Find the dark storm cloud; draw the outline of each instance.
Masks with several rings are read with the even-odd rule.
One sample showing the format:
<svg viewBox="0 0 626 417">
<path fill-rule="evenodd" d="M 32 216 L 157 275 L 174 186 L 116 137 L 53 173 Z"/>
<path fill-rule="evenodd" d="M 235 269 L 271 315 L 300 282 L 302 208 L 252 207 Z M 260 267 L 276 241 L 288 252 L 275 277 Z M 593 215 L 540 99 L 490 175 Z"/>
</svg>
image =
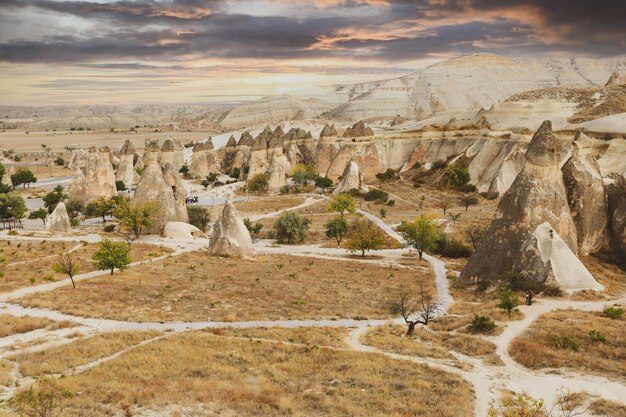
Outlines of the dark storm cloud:
<svg viewBox="0 0 626 417">
<path fill-rule="evenodd" d="M 553 0 L 503 0 L 391 1 L 388 6 L 376 8 L 376 13 L 360 13 L 375 7 L 361 2 L 342 2 L 322 9 L 302 1 L 297 2 L 304 12 L 296 16 L 253 16 L 245 13 L 245 7 L 235 12 L 228 8 L 225 0 L 123 0 L 100 4 L 88 1 L 16 0 L 3 0 L 0 6 L 0 19 L 4 11 L 23 12 L 26 20 L 30 11 L 39 10 L 86 19 L 100 29 L 92 35 L 75 32 L 68 28 L 66 33 L 32 39 L 13 39 L 0 29 L 5 41 L 0 44 L 0 61 L 34 63 L 86 63 L 131 60 L 162 60 L 174 63 L 206 57 L 271 59 L 341 57 L 388 60 L 393 62 L 419 59 L 436 53 L 464 53 L 487 51 L 512 54 L 564 52 L 604 55 L 623 53 L 625 49 L 626 30 L 622 20 L 626 14 L 626 1 L 609 0 L 587 1 Z M 323 49 L 317 46 L 323 39 L 332 39 Z M 397 25 L 405 25 L 397 36 L 392 34 Z"/>
</svg>

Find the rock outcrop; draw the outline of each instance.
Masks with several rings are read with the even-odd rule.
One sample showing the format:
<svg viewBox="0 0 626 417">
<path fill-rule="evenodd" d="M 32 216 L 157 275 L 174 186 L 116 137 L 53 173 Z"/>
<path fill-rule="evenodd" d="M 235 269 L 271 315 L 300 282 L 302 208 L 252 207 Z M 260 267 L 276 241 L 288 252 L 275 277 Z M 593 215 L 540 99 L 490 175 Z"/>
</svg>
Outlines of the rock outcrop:
<svg viewBox="0 0 626 417">
<path fill-rule="evenodd" d="M 338 134 L 336 129 L 334 125 L 325 124 L 325 125 L 321 131 L 319 137 L 321 139 L 324 137 L 336 137 Z"/>
<path fill-rule="evenodd" d="M 563 176 L 567 192 L 568 201 L 574 221 L 576 225 L 579 255 L 587 255 L 597 251 L 607 244 L 608 211 L 606 198 L 602 176 L 596 158 L 591 154 L 592 142 L 584 133 L 578 132 L 573 142 L 572 156 L 562 167 Z"/>
<path fill-rule="evenodd" d="M 525 155 L 526 162 L 524 167 L 502 199 L 491 224 L 481 239 L 481 243 L 468 261 L 460 276 L 461 281 L 467 283 L 477 280 L 488 283 L 497 282 L 505 277 L 510 271 L 517 271 L 524 281 L 532 285 L 542 286 L 547 282 L 552 282 L 567 289 L 573 289 L 569 282 L 587 282 L 584 266 L 568 272 L 578 274 L 564 281 L 563 272 L 559 269 L 563 259 L 571 259 L 566 249 L 573 253 L 577 253 L 577 241 L 576 226 L 568 204 L 567 193 L 560 168 L 565 151 L 561 143 L 553 136 L 550 121 L 545 121 L 533 137 Z M 562 255 L 558 260 L 551 259 L 551 247 Z"/>
<path fill-rule="evenodd" d="M 347 192 L 354 189 L 363 192 L 367 192 L 367 188 L 364 184 L 363 179 L 359 166 L 356 162 L 351 160 L 346 166 L 343 174 L 339 183 L 333 192 L 333 195 L 338 195 L 342 193 Z"/>
<path fill-rule="evenodd" d="M 244 258 L 248 258 L 256 256 L 256 252 L 253 246 L 251 237 L 242 220 L 231 202 L 227 201 L 218 220 L 215 224 L 210 237 L 209 249 L 209 253 L 214 256 L 222 256 Z"/>
<path fill-rule="evenodd" d="M 174 189 L 168 184 L 164 178 L 163 172 L 158 162 L 154 160 L 147 164 L 136 188 L 134 199 L 139 203 L 155 202 L 157 213 L 155 224 L 151 232 L 161 233 L 165 226 L 169 222 L 188 222 L 188 217 L 185 211 L 183 214 L 178 199 L 179 195 L 174 195 L 179 189 Z"/>
<path fill-rule="evenodd" d="M 611 249 L 620 256 L 626 258 L 626 180 L 622 175 L 616 174 L 610 174 L 605 180 L 608 208 L 608 237 Z"/>
<path fill-rule="evenodd" d="M 220 161 L 217 154 L 213 149 L 213 145 L 210 140 L 205 143 L 195 143 L 192 149 L 192 156 L 190 168 L 190 173 L 193 178 L 204 178 L 211 173 L 217 174 L 221 172 L 221 168 Z"/>
<path fill-rule="evenodd" d="M 371 128 L 365 126 L 365 124 L 363 121 L 359 121 L 352 126 L 347 128 L 342 137 L 350 138 L 361 137 L 373 136 L 374 134 Z"/>
<path fill-rule="evenodd" d="M 64 202 L 59 202 L 53 212 L 48 216 L 46 224 L 46 230 L 53 232 L 69 232 L 71 229 L 71 225 L 69 216 L 67 212 L 66 207 Z"/>
<path fill-rule="evenodd" d="M 176 170 L 173 164 L 167 163 L 163 169 L 163 179 L 173 191 L 174 198 L 177 202 L 176 211 L 176 216 L 179 221 L 188 222 L 188 213 L 186 207 L 186 198 L 187 196 L 184 184 L 179 174 L 178 170 Z"/>
<path fill-rule="evenodd" d="M 184 153 L 184 147 L 179 141 L 167 138 L 163 143 L 161 147 L 160 152 L 159 158 L 161 166 L 164 167 L 167 163 L 171 163 L 177 171 L 183 166 L 185 162 Z"/>
<path fill-rule="evenodd" d="M 119 162 L 115 178 L 116 181 L 122 181 L 128 190 L 139 181 L 140 177 L 136 171 L 134 165 L 135 149 L 130 140 L 126 140 L 119 153 Z"/>
<path fill-rule="evenodd" d="M 182 222 L 169 222 L 164 226 L 163 237 L 179 240 L 185 240 L 189 241 L 198 238 L 204 238 L 207 236 L 198 228 L 188 223 Z"/>
<path fill-rule="evenodd" d="M 76 174 L 69 188 L 69 193 L 70 199 L 81 201 L 86 203 L 98 198 L 110 198 L 117 195 L 117 191 L 115 181 L 115 173 L 110 162 L 110 149 L 104 146 L 99 153 L 94 147 L 90 147 L 86 164 L 83 172 Z"/>
</svg>

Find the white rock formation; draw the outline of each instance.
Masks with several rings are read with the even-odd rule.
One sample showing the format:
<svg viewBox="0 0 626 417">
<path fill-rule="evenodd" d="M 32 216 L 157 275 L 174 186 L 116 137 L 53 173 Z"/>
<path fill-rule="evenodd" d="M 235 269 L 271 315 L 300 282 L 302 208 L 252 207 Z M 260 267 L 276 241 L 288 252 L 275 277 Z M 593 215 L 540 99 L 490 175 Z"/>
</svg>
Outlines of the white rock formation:
<svg viewBox="0 0 626 417">
<path fill-rule="evenodd" d="M 179 240 L 185 240 L 189 241 L 198 238 L 204 238 L 207 236 L 198 228 L 188 223 L 184 222 L 168 222 L 165 226 L 163 233 L 163 237 Z"/>
<path fill-rule="evenodd" d="M 256 252 L 253 246 L 251 237 L 241 218 L 237 212 L 234 206 L 230 201 L 226 201 L 222 212 L 211 233 L 209 247 L 209 253 L 214 256 L 222 256 L 248 258 L 256 256 Z"/>
<path fill-rule="evenodd" d="M 71 225 L 69 216 L 67 212 L 66 207 L 64 202 L 59 202 L 54 211 L 50 214 L 48 216 L 46 224 L 46 230 L 53 232 L 69 232 L 71 229 Z"/>
<path fill-rule="evenodd" d="M 578 258 L 556 232 L 548 222 L 544 222 L 537 227 L 533 234 L 536 240 L 538 250 L 545 265 L 550 272 L 546 281 L 548 283 L 554 282 L 557 286 L 566 291 L 571 292 L 582 290 L 591 290 L 600 291 L 604 289 L 602 285 L 598 283 Z"/>
<path fill-rule="evenodd" d="M 101 197 L 106 198 L 110 198 L 118 194 L 115 183 L 115 173 L 110 162 L 110 150 L 105 146 L 99 153 L 94 147 L 90 148 L 88 157 L 82 174 L 77 172 L 69 188 L 69 193 L 70 199 L 82 201 L 86 203 Z"/>
<path fill-rule="evenodd" d="M 349 161 L 346 167 L 339 183 L 333 192 L 333 195 L 338 195 L 345 192 L 349 192 L 350 190 L 354 189 L 358 190 L 362 192 L 367 192 L 368 190 L 363 181 L 363 177 L 360 171 L 359 165 L 354 161 Z"/>
<path fill-rule="evenodd" d="M 286 184 L 286 176 L 289 171 L 291 166 L 286 156 L 282 154 L 278 155 L 273 155 L 270 164 L 269 168 L 267 172 L 268 184 L 268 189 L 271 191 L 277 191 Z"/>
<path fill-rule="evenodd" d="M 137 173 L 134 166 L 135 149 L 130 140 L 127 139 L 120 151 L 119 162 L 115 178 L 118 181 L 122 181 L 125 185 L 128 190 L 141 179 Z"/>
</svg>

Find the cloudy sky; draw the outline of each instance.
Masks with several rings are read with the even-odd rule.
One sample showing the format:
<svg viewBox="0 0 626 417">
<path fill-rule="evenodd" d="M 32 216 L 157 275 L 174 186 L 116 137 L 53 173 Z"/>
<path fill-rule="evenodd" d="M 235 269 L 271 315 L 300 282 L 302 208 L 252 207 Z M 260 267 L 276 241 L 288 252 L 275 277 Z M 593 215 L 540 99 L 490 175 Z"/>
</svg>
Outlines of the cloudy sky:
<svg viewBox="0 0 626 417">
<path fill-rule="evenodd" d="M 616 0 L 321 0 L 0 0 L 0 105 L 68 104 L 73 103 L 98 104 L 141 102 L 223 102 L 253 99 L 265 95 L 334 84 L 356 82 L 399 76 L 435 62 L 467 53 L 488 52 L 517 57 L 536 56 L 566 57 L 587 56 L 610 56 L 626 53 L 626 0 Z"/>
</svg>

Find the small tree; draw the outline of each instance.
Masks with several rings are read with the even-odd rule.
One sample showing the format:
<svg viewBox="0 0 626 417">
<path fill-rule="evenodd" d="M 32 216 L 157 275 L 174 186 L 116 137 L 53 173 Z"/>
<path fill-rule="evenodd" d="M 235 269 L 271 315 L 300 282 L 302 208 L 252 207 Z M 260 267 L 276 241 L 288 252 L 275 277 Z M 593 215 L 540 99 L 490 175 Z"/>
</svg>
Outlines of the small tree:
<svg viewBox="0 0 626 417">
<path fill-rule="evenodd" d="M 380 207 L 379 211 L 381 218 L 386 218 L 387 213 L 387 209 L 384 207 Z"/>
<path fill-rule="evenodd" d="M 252 241 L 254 242 L 258 241 L 260 233 L 263 228 L 263 224 L 262 224 L 258 222 L 253 224 L 249 218 L 244 218 L 243 221 L 245 226 L 249 232 L 251 236 Z"/>
<path fill-rule="evenodd" d="M 416 298 L 406 291 L 399 294 L 398 298 L 392 301 L 390 305 L 391 314 L 400 315 L 408 326 L 406 336 L 411 336 L 414 332 L 416 324 L 422 324 L 425 326 L 432 322 L 440 311 L 440 304 L 434 300 L 432 296 L 424 290 L 423 285 L 420 284 L 419 291 Z M 416 318 L 411 318 L 416 315 Z"/>
<path fill-rule="evenodd" d="M 470 175 L 468 169 L 455 165 L 451 165 L 446 168 L 444 175 L 447 181 L 448 187 L 453 188 L 460 188 L 469 183 L 470 181 Z"/>
<path fill-rule="evenodd" d="M 468 211 L 468 207 L 471 205 L 475 205 L 478 204 L 478 199 L 474 196 L 467 194 L 462 197 L 461 196 L 460 202 L 462 206 L 464 206 L 466 211 Z"/>
<path fill-rule="evenodd" d="M 144 203 L 136 202 L 131 202 L 127 199 L 121 199 L 116 205 L 112 213 L 120 222 L 127 234 L 127 242 L 129 247 L 135 239 L 139 239 L 142 234 L 154 225 L 154 221 L 157 214 L 156 202 L 150 201 Z"/>
<path fill-rule="evenodd" d="M 456 225 L 456 221 L 458 221 L 461 216 L 461 213 L 449 213 L 449 216 L 453 222 L 453 225 Z"/>
<path fill-rule="evenodd" d="M 47 209 L 41 208 L 36 210 L 35 210 L 30 213 L 28 218 L 31 219 L 37 219 L 42 220 L 42 221 L 45 227 L 47 219 L 48 213 Z"/>
<path fill-rule="evenodd" d="M 267 193 L 269 185 L 268 180 L 266 175 L 262 173 L 255 175 L 252 179 L 248 181 L 247 186 L 248 191 L 254 192 L 258 195 Z"/>
<path fill-rule="evenodd" d="M 308 181 L 315 180 L 316 174 L 314 166 L 298 163 L 293 167 L 291 174 L 292 179 L 295 184 L 303 184 L 307 185 Z"/>
<path fill-rule="evenodd" d="M 12 218 L 19 219 L 23 218 L 27 210 L 24 199 L 18 192 L 12 191 L 13 192 L 4 193 L 0 194 L 0 218 L 5 218 L 3 219 Z"/>
<path fill-rule="evenodd" d="M 131 261 L 129 253 L 130 253 L 130 246 L 122 242 L 114 242 L 104 238 L 100 243 L 97 251 L 93 254 L 92 258 L 94 262 L 94 266 L 99 270 L 110 270 L 110 274 L 113 275 L 115 268 L 122 270 L 127 268 Z"/>
<path fill-rule="evenodd" d="M 318 175 L 315 179 L 315 183 L 316 187 L 322 189 L 324 192 L 333 185 L 333 181 L 329 178 L 326 176 L 322 177 Z"/>
<path fill-rule="evenodd" d="M 69 197 L 64 193 L 64 188 L 58 184 L 52 191 L 48 193 L 43 197 L 44 205 L 48 210 L 49 213 L 52 213 L 58 204 Z"/>
<path fill-rule="evenodd" d="M 510 318 L 513 311 L 518 311 L 519 302 L 517 294 L 513 290 L 509 288 L 501 285 L 498 289 L 498 297 L 499 301 L 498 308 L 506 311 Z"/>
<path fill-rule="evenodd" d="M 485 231 L 483 227 L 474 225 L 476 226 L 469 226 L 469 227 L 465 229 L 465 234 L 467 238 L 472 245 L 474 249 L 475 250 L 476 250 L 481 239 Z"/>
<path fill-rule="evenodd" d="M 351 225 L 347 237 L 346 235 L 348 251 L 353 252 L 360 251 L 363 258 L 365 255 L 365 251 L 376 250 L 382 249 L 384 245 L 386 237 L 385 233 L 376 225 L 372 222 L 362 217 L 358 217 Z"/>
<path fill-rule="evenodd" d="M 277 239 L 278 243 L 286 243 L 291 244 L 299 241 L 303 241 L 309 228 L 311 223 L 310 219 L 299 216 L 296 212 L 291 211 L 283 213 L 275 223 L 273 227 L 274 232 Z"/>
<path fill-rule="evenodd" d="M 189 223 L 199 228 L 202 232 L 206 232 L 206 229 L 211 220 L 209 211 L 204 207 L 192 205 L 187 205 L 187 211 L 189 219 Z"/>
<path fill-rule="evenodd" d="M 65 254 L 60 254 L 57 263 L 53 265 L 52 269 L 55 272 L 67 275 L 70 279 L 74 288 L 76 288 L 75 282 L 73 278 L 78 272 L 80 269 L 80 264 L 74 257 L 72 253 L 67 253 Z"/>
<path fill-rule="evenodd" d="M 179 174 L 180 172 L 182 174 L 184 178 L 188 178 L 190 170 L 188 166 L 189 165 L 184 164 L 179 170 Z"/>
<path fill-rule="evenodd" d="M 20 391 L 15 394 L 8 400 L 7 405 L 17 412 L 20 416 L 29 417 L 59 417 L 63 411 L 65 399 L 72 397 L 73 394 L 59 385 L 57 381 L 51 378 L 45 378 L 37 381 L 37 383 L 32 385 L 27 389 Z"/>
<path fill-rule="evenodd" d="M 116 180 L 115 182 L 116 186 L 116 190 L 119 191 L 126 191 L 127 189 L 126 185 L 125 185 L 124 181 L 120 180 Z"/>
<path fill-rule="evenodd" d="M 26 188 L 27 184 L 29 186 L 31 185 L 29 184 L 37 181 L 37 179 L 31 171 L 27 169 L 21 168 L 15 172 L 11 177 L 11 182 L 14 188 L 20 186 L 18 185 L 23 185 L 23 188 Z"/>
<path fill-rule="evenodd" d="M 211 184 L 218 180 L 218 174 L 216 173 L 211 172 L 206 176 L 206 180 Z"/>
<path fill-rule="evenodd" d="M 325 225 L 325 233 L 328 238 L 333 238 L 337 241 L 337 245 L 340 246 L 342 240 L 349 230 L 349 226 L 347 221 L 344 216 L 335 216 L 328 221 Z"/>
<path fill-rule="evenodd" d="M 205 190 L 213 183 L 209 181 L 209 180 L 205 178 L 200 181 L 200 183 Z"/>
<path fill-rule="evenodd" d="M 92 216 L 101 217 L 103 222 L 106 223 L 106 216 L 112 215 L 113 211 L 116 206 L 115 200 L 105 198 L 100 196 L 99 198 L 89 203 L 86 208 L 86 214 Z"/>
<path fill-rule="evenodd" d="M 442 208 L 444 216 L 446 214 L 448 209 L 452 204 L 452 203 L 451 199 L 447 197 L 443 197 L 439 202 L 439 207 Z"/>
<path fill-rule="evenodd" d="M 402 236 L 407 246 L 414 248 L 418 253 L 420 259 L 422 259 L 424 251 L 433 250 L 437 247 L 437 243 L 440 239 L 442 235 L 442 230 L 435 220 L 424 216 L 420 216 L 411 222 L 402 222 L 400 226 L 397 229 Z"/>
<path fill-rule="evenodd" d="M 343 217 L 346 212 L 350 213 L 354 213 L 356 210 L 356 201 L 353 196 L 343 193 L 332 197 L 331 201 L 328 207 L 328 211 L 339 212 Z"/>
</svg>

